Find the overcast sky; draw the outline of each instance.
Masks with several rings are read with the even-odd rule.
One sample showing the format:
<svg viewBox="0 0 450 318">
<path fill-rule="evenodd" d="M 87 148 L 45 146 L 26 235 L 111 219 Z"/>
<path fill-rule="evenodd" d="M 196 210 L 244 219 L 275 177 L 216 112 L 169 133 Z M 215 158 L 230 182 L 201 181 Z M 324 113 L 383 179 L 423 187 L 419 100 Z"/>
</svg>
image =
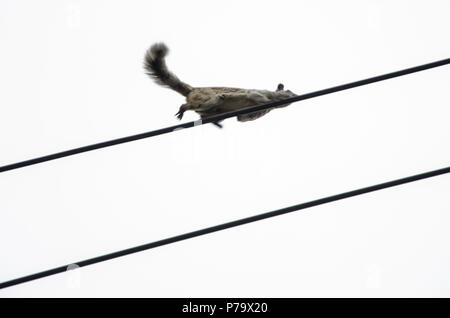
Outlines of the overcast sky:
<svg viewBox="0 0 450 318">
<path fill-rule="evenodd" d="M 145 51 L 153 42 L 164 41 L 171 50 L 166 63 L 178 77 L 193 86 L 224 86 L 275 90 L 278 83 L 299 94 L 450 57 L 450 1 L 197 1 L 1 0 L 0 5 L 0 166 L 58 151 L 177 124 L 174 115 L 185 98 L 155 84 L 143 73 L 142 62 Z M 208 125 L 78 155 L 0 174 L 0 282 L 179 234 L 373 184 L 448 166 L 450 162 L 450 67 L 446 66 L 297 103 L 250 122 L 224 121 L 224 129 Z M 450 175 L 444 175 L 219 232 L 1 290 L 0 297 L 40 296 L 127 297 L 365 297 L 450 296 Z M 196 113 L 186 113 L 184 121 L 198 119 Z"/>
</svg>

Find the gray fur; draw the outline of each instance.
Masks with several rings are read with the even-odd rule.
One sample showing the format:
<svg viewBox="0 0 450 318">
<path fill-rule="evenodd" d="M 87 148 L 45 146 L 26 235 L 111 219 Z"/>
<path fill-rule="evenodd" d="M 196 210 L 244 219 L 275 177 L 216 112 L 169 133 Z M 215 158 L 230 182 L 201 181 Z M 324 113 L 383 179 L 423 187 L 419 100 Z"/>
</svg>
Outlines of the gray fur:
<svg viewBox="0 0 450 318">
<path fill-rule="evenodd" d="M 170 72 L 167 67 L 165 61 L 165 57 L 168 53 L 168 47 L 163 43 L 156 43 L 149 48 L 145 54 L 144 65 L 148 75 L 157 83 L 163 86 L 168 87 L 187 97 L 192 90 L 191 86 L 179 80 L 177 76 Z"/>
<path fill-rule="evenodd" d="M 182 119 L 184 112 L 190 110 L 197 112 L 203 118 L 247 107 L 261 104 L 273 101 L 277 101 L 298 95 L 288 90 L 284 90 L 284 84 L 278 84 L 276 91 L 222 87 L 193 87 L 181 81 L 172 73 L 167 68 L 165 61 L 165 57 L 168 53 L 168 49 L 166 45 L 162 43 L 156 43 L 147 50 L 145 57 L 144 66 L 149 76 L 159 84 L 171 88 L 186 97 L 186 103 L 180 106 L 178 113 L 175 115 L 180 119 Z M 238 121 L 247 121 L 254 120 L 264 115 L 273 109 L 287 106 L 290 104 L 286 104 L 279 106 L 264 110 L 237 116 Z M 216 123 L 215 124 L 220 127 L 220 124 Z"/>
</svg>

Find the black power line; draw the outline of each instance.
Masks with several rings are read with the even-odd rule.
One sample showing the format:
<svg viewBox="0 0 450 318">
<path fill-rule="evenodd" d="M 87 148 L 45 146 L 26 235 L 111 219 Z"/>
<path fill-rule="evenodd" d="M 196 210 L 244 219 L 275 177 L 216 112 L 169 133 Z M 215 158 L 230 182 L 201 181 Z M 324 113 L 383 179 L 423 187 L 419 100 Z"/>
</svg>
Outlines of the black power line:
<svg viewBox="0 0 450 318">
<path fill-rule="evenodd" d="M 297 96 L 283 100 L 249 107 L 229 112 L 208 117 L 201 120 L 193 121 L 134 135 L 80 147 L 40 157 L 2 166 L 0 168 L 0 173 L 48 161 L 98 149 L 146 138 L 169 133 L 179 129 L 192 127 L 209 123 L 213 123 L 227 118 L 262 110 L 282 105 L 288 103 L 292 103 L 344 90 L 377 82 L 421 71 L 445 65 L 450 63 L 450 58 L 385 74 L 321 90 Z"/>
<path fill-rule="evenodd" d="M 165 245 L 200 236 L 219 231 L 250 223 L 304 209 L 324 204 L 367 193 L 383 189 L 440 175 L 445 174 L 450 172 L 450 166 L 444 168 L 403 178 L 371 186 L 335 195 L 300 204 L 253 216 L 210 227 L 168 238 L 142 245 L 107 254 L 78 262 L 74 264 L 70 264 L 37 273 L 0 283 L 0 289 L 20 284 L 64 272 L 71 268 L 82 267 L 102 262 L 146 250 Z"/>
</svg>

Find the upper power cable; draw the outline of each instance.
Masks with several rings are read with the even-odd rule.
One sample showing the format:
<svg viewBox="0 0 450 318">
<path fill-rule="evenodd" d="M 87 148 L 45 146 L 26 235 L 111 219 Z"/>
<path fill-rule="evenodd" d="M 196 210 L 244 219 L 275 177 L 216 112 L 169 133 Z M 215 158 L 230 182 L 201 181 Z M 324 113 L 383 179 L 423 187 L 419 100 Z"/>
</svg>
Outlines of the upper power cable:
<svg viewBox="0 0 450 318">
<path fill-rule="evenodd" d="M 216 115 L 210 116 L 202 119 L 155 130 L 138 134 L 84 146 L 23 161 L 6 165 L 0 167 L 0 173 L 3 172 L 53 160 L 77 154 L 107 147 L 137 140 L 173 132 L 183 128 L 188 128 L 205 124 L 212 123 L 232 117 L 266 109 L 316 97 L 337 92 L 389 79 L 421 71 L 449 64 L 450 58 L 446 59 L 385 74 L 361 80 L 324 89 L 277 101 L 249 107 Z"/>
</svg>

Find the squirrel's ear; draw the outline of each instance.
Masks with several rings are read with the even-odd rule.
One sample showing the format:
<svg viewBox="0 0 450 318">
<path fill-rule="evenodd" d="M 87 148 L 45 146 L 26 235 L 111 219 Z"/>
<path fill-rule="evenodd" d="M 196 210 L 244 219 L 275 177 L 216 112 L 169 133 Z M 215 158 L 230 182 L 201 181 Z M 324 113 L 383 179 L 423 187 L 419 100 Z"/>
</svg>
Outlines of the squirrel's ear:
<svg viewBox="0 0 450 318">
<path fill-rule="evenodd" d="M 278 83 L 277 90 L 277 91 L 281 91 L 284 90 L 284 86 L 281 82 L 279 85 Z"/>
</svg>

